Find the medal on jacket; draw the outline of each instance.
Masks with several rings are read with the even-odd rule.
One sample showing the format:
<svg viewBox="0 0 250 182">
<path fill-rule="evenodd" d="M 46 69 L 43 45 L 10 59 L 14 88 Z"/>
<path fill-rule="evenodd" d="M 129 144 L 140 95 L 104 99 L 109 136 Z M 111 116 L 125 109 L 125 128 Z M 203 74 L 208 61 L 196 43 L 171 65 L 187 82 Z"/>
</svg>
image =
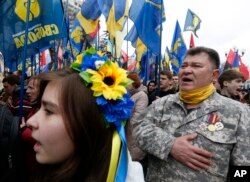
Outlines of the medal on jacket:
<svg viewBox="0 0 250 182">
<path fill-rule="evenodd" d="M 216 124 L 215 122 L 215 127 L 217 131 L 221 130 L 225 127 L 224 126 L 222 122 L 217 122 Z"/>
<path fill-rule="evenodd" d="M 203 131 L 207 129 L 208 131 L 213 132 L 218 131 L 223 129 L 224 127 L 223 123 L 221 121 L 221 117 L 222 119 L 221 115 L 219 118 L 219 114 L 215 113 L 211 113 L 211 114 L 204 116 L 204 123 L 201 124 L 200 127 Z"/>
<path fill-rule="evenodd" d="M 202 122 L 199 126 L 202 131 L 208 130 L 207 129 L 207 124 L 203 122 L 203 124 Z"/>
<path fill-rule="evenodd" d="M 216 129 L 215 125 L 211 124 L 208 125 L 208 129 L 211 133 L 212 132 L 216 131 Z"/>
</svg>

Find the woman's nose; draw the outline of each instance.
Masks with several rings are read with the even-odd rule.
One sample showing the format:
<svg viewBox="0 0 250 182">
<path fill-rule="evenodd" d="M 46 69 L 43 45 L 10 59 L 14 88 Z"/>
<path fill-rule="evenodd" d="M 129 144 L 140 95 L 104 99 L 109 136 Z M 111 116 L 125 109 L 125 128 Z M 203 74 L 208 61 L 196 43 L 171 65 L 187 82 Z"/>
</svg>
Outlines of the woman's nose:
<svg viewBox="0 0 250 182">
<path fill-rule="evenodd" d="M 39 109 L 35 114 L 28 119 L 26 125 L 27 123 L 27 126 L 33 129 L 37 128 L 38 126 L 38 118 L 40 117 L 36 117 L 39 115 Z"/>
</svg>

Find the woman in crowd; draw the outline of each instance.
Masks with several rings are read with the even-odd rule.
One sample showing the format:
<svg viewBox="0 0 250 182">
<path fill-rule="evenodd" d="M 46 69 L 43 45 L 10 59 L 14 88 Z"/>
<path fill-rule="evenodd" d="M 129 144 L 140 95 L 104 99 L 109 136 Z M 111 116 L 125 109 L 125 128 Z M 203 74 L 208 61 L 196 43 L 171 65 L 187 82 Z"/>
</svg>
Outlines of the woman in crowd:
<svg viewBox="0 0 250 182">
<path fill-rule="evenodd" d="M 148 101 L 148 105 L 150 105 L 155 99 L 156 85 L 156 81 L 152 80 L 150 80 L 147 85 L 147 89 Z"/>
<path fill-rule="evenodd" d="M 120 69 L 117 63 L 114 63 L 99 55 L 92 49 L 80 56 L 76 62 L 72 65 L 72 69 L 65 69 L 54 72 L 45 73 L 40 76 L 41 80 L 41 89 L 43 93 L 41 102 L 41 106 L 37 113 L 30 118 L 27 123 L 32 130 L 32 136 L 36 141 L 34 148 L 36 155 L 36 160 L 43 166 L 41 172 L 34 181 L 96 181 L 100 182 L 105 181 L 125 181 L 129 174 L 130 169 L 127 156 L 126 139 L 124 129 L 124 122 L 130 117 L 133 104 L 128 95 L 125 88 L 129 83 L 125 70 Z"/>
<path fill-rule="evenodd" d="M 142 165 L 144 170 L 144 174 L 146 173 L 147 163 L 147 158 L 145 158 L 145 154 L 137 145 L 133 136 L 133 131 L 132 124 L 137 121 L 136 120 L 139 115 L 147 108 L 148 104 L 148 98 L 146 88 L 141 82 L 140 78 L 139 78 L 138 74 L 134 73 L 129 73 L 127 77 L 133 81 L 133 83 L 128 86 L 127 89 L 131 96 L 131 98 L 134 102 L 134 105 L 133 112 L 132 116 L 127 124 L 126 131 L 128 144 L 128 148 L 131 154 L 132 160 L 140 162 Z"/>
</svg>

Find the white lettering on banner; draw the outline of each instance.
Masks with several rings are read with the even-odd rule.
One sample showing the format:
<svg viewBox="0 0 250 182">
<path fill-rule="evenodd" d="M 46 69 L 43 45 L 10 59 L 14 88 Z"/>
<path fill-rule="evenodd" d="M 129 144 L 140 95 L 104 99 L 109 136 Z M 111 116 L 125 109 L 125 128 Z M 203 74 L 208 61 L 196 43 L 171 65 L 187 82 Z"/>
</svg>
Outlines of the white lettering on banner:
<svg viewBox="0 0 250 182">
<path fill-rule="evenodd" d="M 36 25 L 29 29 L 28 36 L 28 45 L 32 43 L 34 43 L 40 40 L 45 37 L 48 37 L 53 35 L 57 35 L 59 34 L 59 30 L 56 24 L 50 24 L 48 25 L 41 26 L 36 26 Z M 22 32 L 23 34 L 18 33 L 14 35 L 13 36 L 14 41 L 17 49 L 24 46 L 25 35 L 23 31 Z"/>
</svg>

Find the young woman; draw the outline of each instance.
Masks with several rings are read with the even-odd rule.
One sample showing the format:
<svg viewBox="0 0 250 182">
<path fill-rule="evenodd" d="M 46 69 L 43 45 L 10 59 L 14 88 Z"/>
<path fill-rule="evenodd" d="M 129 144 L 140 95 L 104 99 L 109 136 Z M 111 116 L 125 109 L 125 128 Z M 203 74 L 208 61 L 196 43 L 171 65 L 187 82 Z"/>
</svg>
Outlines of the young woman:
<svg viewBox="0 0 250 182">
<path fill-rule="evenodd" d="M 130 117 L 133 106 L 132 102 L 126 94 L 125 86 L 129 84 L 125 71 L 119 68 L 117 64 L 104 60 L 100 63 L 101 56 L 89 64 L 88 58 L 84 58 L 85 63 L 78 63 L 72 66 L 74 70 L 70 69 L 66 69 L 54 72 L 45 73 L 40 76 L 41 80 L 41 90 L 43 93 L 40 110 L 27 121 L 27 125 L 32 128 L 32 136 L 36 142 L 33 149 L 36 153 L 36 159 L 43 167 L 42 173 L 36 177 L 35 181 L 96 181 L 100 182 L 105 181 L 126 181 L 128 164 L 126 143 L 124 133 L 123 121 Z M 99 80 L 99 76 L 104 77 Z M 81 71 L 79 73 L 73 70 Z"/>
<path fill-rule="evenodd" d="M 44 79 L 48 82 L 42 98 L 40 110 L 32 117 L 28 120 L 28 124 L 32 129 L 32 136 L 37 141 L 34 147 L 37 161 L 41 164 L 47 164 L 45 174 L 42 179 L 40 175 L 39 177 L 41 181 L 76 181 L 81 179 L 81 181 L 93 181 L 94 178 L 97 181 L 105 181 L 107 176 L 107 172 L 109 165 L 111 151 L 112 137 L 112 129 L 107 130 L 103 121 L 101 113 L 100 113 L 90 90 L 83 85 L 80 76 L 72 71 L 68 70 L 65 70 L 60 72 L 44 75 Z"/>
</svg>

